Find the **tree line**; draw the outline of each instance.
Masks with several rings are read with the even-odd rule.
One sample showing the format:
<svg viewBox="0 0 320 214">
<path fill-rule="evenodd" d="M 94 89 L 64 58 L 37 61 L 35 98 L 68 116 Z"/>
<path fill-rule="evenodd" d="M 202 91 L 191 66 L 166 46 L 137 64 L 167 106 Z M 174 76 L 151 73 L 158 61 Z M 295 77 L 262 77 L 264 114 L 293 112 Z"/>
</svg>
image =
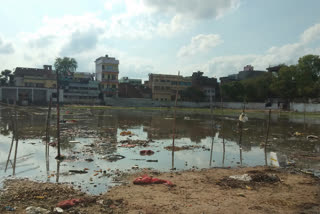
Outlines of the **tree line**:
<svg viewBox="0 0 320 214">
<path fill-rule="evenodd" d="M 319 55 L 306 55 L 298 59 L 298 64 L 287 66 L 289 65 L 281 64 L 280 70 L 276 73 L 266 72 L 265 74 L 255 78 L 240 81 L 236 81 L 223 84 L 221 86 L 222 95 L 224 99 L 230 101 L 263 102 L 271 98 L 280 98 L 288 102 L 292 101 L 296 99 L 303 100 L 305 101 L 310 98 L 320 98 L 320 60 Z"/>
</svg>

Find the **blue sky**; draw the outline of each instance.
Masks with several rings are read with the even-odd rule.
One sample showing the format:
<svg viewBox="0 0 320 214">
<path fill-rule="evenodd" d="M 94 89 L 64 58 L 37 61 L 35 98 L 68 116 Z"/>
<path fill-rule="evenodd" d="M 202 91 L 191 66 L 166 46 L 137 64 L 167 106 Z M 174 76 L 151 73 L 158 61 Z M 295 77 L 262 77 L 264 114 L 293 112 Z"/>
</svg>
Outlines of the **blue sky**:
<svg viewBox="0 0 320 214">
<path fill-rule="evenodd" d="M 31 0 L 27 1 L 15 0 L 7 1 L 1 0 L 0 17 L 0 70 L 11 69 L 18 67 L 40 67 L 44 64 L 53 64 L 56 57 L 73 57 L 79 62 L 78 72 L 94 72 L 94 59 L 107 54 L 120 60 L 120 77 L 125 76 L 147 79 L 149 73 L 158 73 L 177 74 L 179 70 L 182 75 L 189 76 L 194 72 L 200 70 L 207 76 L 219 77 L 238 72 L 247 64 L 253 65 L 256 69 L 263 70 L 270 65 L 275 65 L 281 63 L 292 64 L 297 62 L 298 58 L 306 54 L 320 54 L 320 1 L 316 0 L 303 1 L 299 0 L 150 0 L 61 0 L 49 1 Z"/>
</svg>

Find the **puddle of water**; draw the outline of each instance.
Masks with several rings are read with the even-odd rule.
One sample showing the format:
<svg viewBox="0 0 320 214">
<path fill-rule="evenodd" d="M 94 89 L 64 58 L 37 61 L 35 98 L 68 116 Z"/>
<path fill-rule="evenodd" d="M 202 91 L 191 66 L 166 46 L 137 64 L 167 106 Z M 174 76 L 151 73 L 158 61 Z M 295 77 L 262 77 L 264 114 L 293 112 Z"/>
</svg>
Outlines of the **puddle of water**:
<svg viewBox="0 0 320 214">
<path fill-rule="evenodd" d="M 53 158 L 57 155 L 56 148 L 50 147 L 50 156 L 47 162 L 45 155 L 45 145 L 42 141 L 46 117 L 45 110 L 36 112 L 29 109 L 29 111 L 19 112 L 19 134 L 20 138 L 17 155 L 16 177 L 20 178 L 27 177 L 33 180 L 70 183 L 81 190 L 95 194 L 103 193 L 109 188 L 119 183 L 122 173 L 135 171 L 131 168 L 136 165 L 140 168 L 150 168 L 162 171 L 169 171 L 172 167 L 172 152 L 163 148 L 172 145 L 172 129 L 173 121 L 166 118 L 172 118 L 172 112 L 167 112 L 127 110 L 78 110 L 64 109 L 62 121 L 76 120 L 76 123 L 61 123 L 62 154 L 68 157 L 64 161 L 58 162 Z M 214 130 L 211 129 L 211 121 L 207 115 L 185 115 L 181 113 L 177 116 L 175 146 L 194 146 L 189 150 L 174 151 L 174 167 L 178 170 L 184 170 L 193 168 L 230 167 L 240 166 L 240 150 L 242 154 L 242 166 L 249 166 L 265 165 L 265 159 L 264 148 L 260 146 L 265 140 L 267 121 L 267 116 L 257 119 L 249 118 L 249 122 L 244 124 L 242 144 L 240 148 L 237 121 L 234 117 L 220 118 L 214 118 Z M 320 152 L 320 141 L 307 141 L 306 135 L 317 135 L 320 125 L 317 120 L 309 120 L 306 125 L 289 117 L 279 117 L 273 115 L 270 128 L 270 145 L 267 152 L 268 163 L 270 164 L 270 152 L 278 152 L 281 162 L 294 159 L 298 167 L 319 171 L 320 167 L 319 160 L 315 158 L 304 158 L 305 154 L 317 156 Z M 8 154 L 10 148 L 12 131 L 11 120 L 12 110 L 5 108 L 1 108 L 0 141 L 0 180 L 10 177 L 13 171 L 11 161 L 6 172 L 4 171 Z M 147 142 L 144 146 L 140 144 L 132 148 L 120 147 L 125 142 L 132 144 L 137 143 L 138 140 Z M 111 155 L 120 155 L 126 158 L 114 161 L 106 160 Z M 147 157 L 140 155 L 140 150 L 151 150 L 155 153 Z M 54 142 L 55 130 L 55 121 L 53 117 L 51 127 L 51 137 Z M 72 174 L 68 170 L 83 170 L 87 167 L 86 174 Z M 122 131 L 129 131 L 133 133 L 129 136 L 121 136 Z M 297 131 L 302 133 L 301 137 L 292 135 Z M 225 148 L 223 144 L 223 136 L 225 140 Z M 13 162 L 13 152 L 10 160 Z M 225 128 L 221 131 L 222 123 Z"/>
</svg>

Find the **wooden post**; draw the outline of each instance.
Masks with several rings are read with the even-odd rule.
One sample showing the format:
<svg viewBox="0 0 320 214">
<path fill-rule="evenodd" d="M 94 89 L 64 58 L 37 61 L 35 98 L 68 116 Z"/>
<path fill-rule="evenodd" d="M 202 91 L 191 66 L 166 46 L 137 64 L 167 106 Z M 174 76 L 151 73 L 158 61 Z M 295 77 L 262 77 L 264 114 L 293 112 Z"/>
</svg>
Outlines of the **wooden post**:
<svg viewBox="0 0 320 214">
<path fill-rule="evenodd" d="M 12 141 L 10 146 L 10 150 L 9 151 L 7 160 L 6 164 L 5 171 L 6 172 L 8 165 L 10 159 L 13 146 L 15 137 L 15 124 L 11 113 L 12 132 Z"/>
<path fill-rule="evenodd" d="M 242 167 L 242 140 L 243 124 L 245 122 L 239 121 L 239 142 L 240 158 L 240 164 Z M 245 101 L 244 101 L 242 113 L 245 114 Z"/>
<path fill-rule="evenodd" d="M 178 81 L 176 87 L 176 91 L 175 102 L 174 110 L 174 114 L 173 129 L 173 134 L 172 149 L 172 169 L 174 169 L 174 160 L 175 144 L 175 137 L 176 121 L 176 110 L 178 95 Z M 180 72 L 178 72 L 178 77 L 180 74 Z"/>
<path fill-rule="evenodd" d="M 214 137 L 213 134 L 214 136 L 213 121 L 213 112 L 212 99 L 211 92 L 210 94 L 210 107 L 211 123 L 211 128 L 212 132 L 211 143 L 210 155 L 209 166 L 211 167 L 212 164 L 213 150 Z"/>
<path fill-rule="evenodd" d="M 223 154 L 222 165 L 224 168 L 225 154 L 225 144 L 224 129 L 224 116 L 223 103 L 223 99 L 222 92 L 221 83 L 220 85 L 220 90 L 221 106 L 222 122 L 221 127 L 222 137 L 223 143 L 222 141 L 223 145 Z"/>
<path fill-rule="evenodd" d="M 15 138 L 16 142 L 15 149 L 14 159 L 13 168 L 13 176 L 15 176 L 16 162 L 18 147 L 18 139 L 19 141 L 18 128 L 17 113 L 16 104 L 15 106 L 15 127 L 14 125 L 15 129 Z"/>
<path fill-rule="evenodd" d="M 58 153 L 56 158 L 59 159 L 61 158 L 60 147 L 60 116 L 59 95 L 59 91 L 60 87 L 59 82 L 59 73 L 57 69 L 56 70 L 56 76 L 57 80 L 56 78 L 57 84 L 57 145 L 58 143 L 57 147 Z"/>
<path fill-rule="evenodd" d="M 265 158 L 265 163 L 266 167 L 268 165 L 267 160 L 267 148 L 268 138 L 270 126 L 271 114 L 271 109 L 269 109 L 268 119 L 267 130 L 265 144 L 264 148 Z"/>
<path fill-rule="evenodd" d="M 46 163 L 47 173 L 49 170 L 49 147 L 50 137 L 49 133 L 50 127 L 51 109 L 52 103 L 52 96 L 50 96 L 50 101 L 49 101 L 47 117 L 46 122 L 46 144 L 45 149 Z"/>
</svg>

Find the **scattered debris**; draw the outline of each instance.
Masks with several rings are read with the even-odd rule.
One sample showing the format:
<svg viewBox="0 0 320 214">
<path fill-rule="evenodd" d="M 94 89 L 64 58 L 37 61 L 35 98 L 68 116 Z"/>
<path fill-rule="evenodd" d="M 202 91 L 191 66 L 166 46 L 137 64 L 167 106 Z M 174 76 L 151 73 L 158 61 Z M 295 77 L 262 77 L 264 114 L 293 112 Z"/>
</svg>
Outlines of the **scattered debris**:
<svg viewBox="0 0 320 214">
<path fill-rule="evenodd" d="M 15 208 L 10 206 L 6 206 L 5 205 L 4 210 L 9 211 L 15 211 L 17 209 Z"/>
<path fill-rule="evenodd" d="M 82 174 L 89 173 L 85 170 L 69 170 L 69 172 L 73 173 Z"/>
<path fill-rule="evenodd" d="M 319 137 L 315 135 L 308 135 L 306 138 L 309 140 L 315 140 L 319 139 Z"/>
<path fill-rule="evenodd" d="M 67 209 L 71 207 L 75 206 L 75 205 L 80 203 L 83 202 L 83 199 L 72 199 L 68 200 L 62 201 L 57 204 L 57 207 L 64 209 Z"/>
<path fill-rule="evenodd" d="M 26 214 L 49 214 L 50 212 L 49 210 L 39 207 L 29 206 L 31 207 L 27 207 L 25 211 L 26 211 Z"/>
<path fill-rule="evenodd" d="M 245 113 L 241 113 L 239 117 L 239 121 L 243 122 L 244 123 L 248 121 L 248 118 Z"/>
<path fill-rule="evenodd" d="M 147 155 L 153 155 L 154 153 L 154 151 L 150 150 L 141 150 L 140 153 L 140 155 L 144 155 L 142 156 Z"/>
<path fill-rule="evenodd" d="M 122 136 L 132 135 L 134 134 L 130 131 L 123 131 L 119 134 Z"/>
<path fill-rule="evenodd" d="M 197 145 L 190 145 L 188 146 L 184 146 L 178 147 L 180 146 L 174 146 L 174 150 L 177 151 L 186 150 L 190 150 L 195 149 L 202 148 L 201 146 Z M 168 146 L 166 147 L 163 148 L 170 151 L 172 151 L 172 146 Z"/>
<path fill-rule="evenodd" d="M 241 175 L 236 175 L 230 176 L 228 177 L 236 180 L 245 181 L 251 181 L 252 179 L 248 174 L 245 174 Z"/>
<path fill-rule="evenodd" d="M 278 167 L 280 167 L 279 162 L 277 157 L 277 153 L 273 152 L 270 152 L 270 157 L 271 163 L 270 161 L 271 166 Z"/>
<path fill-rule="evenodd" d="M 158 160 L 147 160 L 147 162 L 158 162 Z"/>
<path fill-rule="evenodd" d="M 106 160 L 111 162 L 120 160 L 125 158 L 125 156 L 121 155 L 110 155 L 106 156 L 103 156 L 102 159 L 106 159 Z"/>
<path fill-rule="evenodd" d="M 143 176 L 136 178 L 133 182 L 133 184 L 139 185 L 156 184 L 164 184 L 170 186 L 176 186 L 170 181 L 161 179 L 150 177 L 147 175 L 143 175 Z"/>
</svg>

